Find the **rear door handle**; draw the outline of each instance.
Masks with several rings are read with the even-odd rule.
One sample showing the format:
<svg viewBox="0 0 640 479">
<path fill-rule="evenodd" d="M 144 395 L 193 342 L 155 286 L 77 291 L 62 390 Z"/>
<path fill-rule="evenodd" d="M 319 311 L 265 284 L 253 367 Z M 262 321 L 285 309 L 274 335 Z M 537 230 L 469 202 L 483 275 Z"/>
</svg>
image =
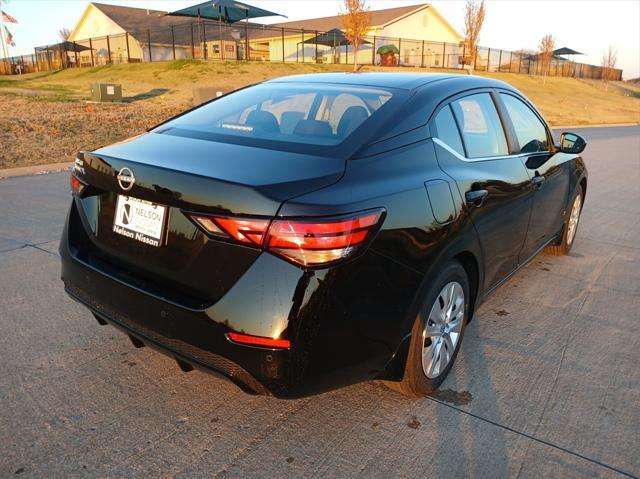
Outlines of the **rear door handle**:
<svg viewBox="0 0 640 479">
<path fill-rule="evenodd" d="M 473 190 L 465 192 L 465 196 L 467 203 L 471 203 L 478 207 L 482 206 L 486 197 L 489 195 L 488 190 L 484 189 L 479 190 Z"/>
<path fill-rule="evenodd" d="M 540 175 L 537 175 L 532 178 L 532 181 L 537 188 L 538 189 L 542 188 L 543 184 L 545 180 L 545 177 Z"/>
</svg>

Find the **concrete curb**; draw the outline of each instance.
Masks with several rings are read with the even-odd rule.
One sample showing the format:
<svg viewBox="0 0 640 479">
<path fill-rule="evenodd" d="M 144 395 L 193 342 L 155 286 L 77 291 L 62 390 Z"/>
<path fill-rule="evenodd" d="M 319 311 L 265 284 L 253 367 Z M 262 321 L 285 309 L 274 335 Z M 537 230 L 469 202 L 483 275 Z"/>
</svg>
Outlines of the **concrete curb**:
<svg viewBox="0 0 640 479">
<path fill-rule="evenodd" d="M 56 163 L 52 164 L 0 169 L 0 179 L 23 176 L 27 176 L 51 173 L 59 172 L 69 170 L 74 163 L 70 162 L 68 163 Z M 552 130 L 566 130 L 573 129 L 596 128 L 621 127 L 634 126 L 640 126 L 638 123 L 622 123 L 618 124 L 581 125 L 557 126 L 552 126 Z"/>
<path fill-rule="evenodd" d="M 0 169 L 0 179 L 23 176 L 27 176 L 44 174 L 64 171 L 70 169 L 73 164 L 72 162 L 65 162 L 63 163 L 59 163 L 21 167 L 2 169 Z"/>
</svg>

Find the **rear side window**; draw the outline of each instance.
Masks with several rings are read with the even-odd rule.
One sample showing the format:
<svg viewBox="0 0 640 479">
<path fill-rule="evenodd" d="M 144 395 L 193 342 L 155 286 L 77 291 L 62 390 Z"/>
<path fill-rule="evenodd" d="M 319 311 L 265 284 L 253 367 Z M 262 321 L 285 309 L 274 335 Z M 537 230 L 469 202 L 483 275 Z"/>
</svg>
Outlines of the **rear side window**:
<svg viewBox="0 0 640 479">
<path fill-rule="evenodd" d="M 459 131 L 450 108 L 447 104 L 435 117 L 435 124 L 437 131 L 437 136 L 439 139 L 461 155 L 464 156 L 464 150 Z"/>
<path fill-rule="evenodd" d="M 219 136 L 223 139 L 231 137 L 241 138 L 249 144 L 256 141 L 273 141 L 281 144 L 292 143 L 321 146 L 329 146 L 341 143 L 391 99 L 393 94 L 385 89 L 342 85 L 279 83 L 265 83 L 230 94 L 168 122 L 163 127 L 175 128 Z"/>
<path fill-rule="evenodd" d="M 461 130 L 468 158 L 477 158 L 508 155 L 508 148 L 503 128 L 493 101 L 488 93 L 481 93 L 462 98 L 450 103 Z"/>
<path fill-rule="evenodd" d="M 529 153 L 547 151 L 549 150 L 548 140 L 546 130 L 542 122 L 526 104 L 512 95 L 504 94 L 500 94 L 502 100 L 514 127 L 520 148 L 520 153 Z"/>
</svg>

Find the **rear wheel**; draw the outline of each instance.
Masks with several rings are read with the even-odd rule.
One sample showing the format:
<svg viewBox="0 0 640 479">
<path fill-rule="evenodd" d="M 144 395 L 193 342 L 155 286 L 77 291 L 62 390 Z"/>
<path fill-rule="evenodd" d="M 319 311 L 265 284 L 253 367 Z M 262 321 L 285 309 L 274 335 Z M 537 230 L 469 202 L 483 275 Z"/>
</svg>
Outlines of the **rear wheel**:
<svg viewBox="0 0 640 479">
<path fill-rule="evenodd" d="M 582 186 L 578 185 L 571 202 L 571 206 L 566 215 L 562 236 L 559 244 L 555 245 L 551 245 L 546 248 L 548 252 L 554 255 L 566 255 L 570 250 L 574 242 L 578 226 L 583 203 L 583 193 Z"/>
<path fill-rule="evenodd" d="M 389 387 L 410 396 L 424 396 L 436 389 L 444 380 L 452 367 L 460 347 L 469 314 L 469 284 L 466 272 L 458 261 L 448 262 L 432 283 L 424 298 L 412 331 L 412 337 L 402 382 L 386 382 Z"/>
</svg>

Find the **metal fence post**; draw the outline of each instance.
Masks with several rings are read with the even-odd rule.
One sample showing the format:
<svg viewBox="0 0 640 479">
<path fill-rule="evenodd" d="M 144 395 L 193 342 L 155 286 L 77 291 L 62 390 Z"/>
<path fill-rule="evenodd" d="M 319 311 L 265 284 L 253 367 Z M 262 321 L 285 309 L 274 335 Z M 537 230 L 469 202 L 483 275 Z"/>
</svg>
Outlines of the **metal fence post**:
<svg viewBox="0 0 640 479">
<path fill-rule="evenodd" d="M 129 42 L 129 37 L 128 32 L 125 32 L 125 38 L 127 53 L 127 63 L 131 63 L 130 49 Z"/>
<path fill-rule="evenodd" d="M 398 61 L 398 65 L 400 65 L 401 61 L 402 54 L 401 45 L 401 38 L 399 38 L 398 45 L 398 50 L 399 52 L 398 57 L 399 55 Z"/>
<path fill-rule="evenodd" d="M 95 66 L 93 51 L 92 38 L 89 38 L 89 42 L 91 61 L 91 65 L 94 66 Z"/>
<path fill-rule="evenodd" d="M 148 28 L 147 33 L 147 42 L 149 53 L 149 62 L 152 62 L 152 51 L 151 42 L 150 31 Z"/>
<path fill-rule="evenodd" d="M 174 31 L 174 27 L 175 26 L 171 25 L 171 30 L 172 46 L 172 50 L 173 60 L 176 60 L 175 40 Z"/>
<path fill-rule="evenodd" d="M 499 55 L 498 72 L 502 71 L 501 70 L 502 64 L 502 51 L 500 48 Z"/>
<path fill-rule="evenodd" d="M 208 49 L 206 43 L 206 22 L 202 21 L 201 23 L 202 27 L 202 48 L 201 57 L 206 60 L 208 57 Z M 222 41 L 222 37 L 220 34 L 219 42 L 220 58 L 223 59 Z"/>
<path fill-rule="evenodd" d="M 194 34 L 193 23 L 190 23 L 191 42 L 192 59 L 195 59 L 195 53 Z"/>
<path fill-rule="evenodd" d="M 487 63 L 486 70 L 488 73 L 490 69 L 491 53 L 491 48 L 488 48 L 488 52 Z"/>
<path fill-rule="evenodd" d="M 315 62 L 318 63 L 318 44 L 317 39 L 318 35 L 318 31 L 315 31 Z"/>
<path fill-rule="evenodd" d="M 422 40 L 421 51 L 421 62 L 420 64 L 421 68 L 424 68 L 424 52 L 425 42 L 426 41 Z"/>
<path fill-rule="evenodd" d="M 304 36 L 304 29 L 301 30 L 302 40 L 301 44 L 302 52 L 302 62 L 304 65 L 305 61 L 305 57 Z"/>
<path fill-rule="evenodd" d="M 512 53 L 514 52 L 509 52 L 510 56 L 509 57 L 509 73 L 511 73 L 512 57 Z"/>
<path fill-rule="evenodd" d="M 282 50 L 282 62 L 285 63 L 285 41 L 284 39 L 285 35 L 284 30 L 284 26 L 281 30 L 281 34 Z"/>
<path fill-rule="evenodd" d="M 108 55 L 108 62 L 106 63 L 110 64 L 112 63 L 111 52 L 110 44 L 109 35 L 106 36 Z"/>
<path fill-rule="evenodd" d="M 443 50 L 442 57 L 443 55 L 442 61 L 441 68 L 445 68 L 445 64 L 446 46 L 446 42 L 443 42 Z"/>
<path fill-rule="evenodd" d="M 375 65 L 376 51 L 376 37 L 374 34 L 373 38 L 372 49 L 372 65 Z"/>
</svg>

